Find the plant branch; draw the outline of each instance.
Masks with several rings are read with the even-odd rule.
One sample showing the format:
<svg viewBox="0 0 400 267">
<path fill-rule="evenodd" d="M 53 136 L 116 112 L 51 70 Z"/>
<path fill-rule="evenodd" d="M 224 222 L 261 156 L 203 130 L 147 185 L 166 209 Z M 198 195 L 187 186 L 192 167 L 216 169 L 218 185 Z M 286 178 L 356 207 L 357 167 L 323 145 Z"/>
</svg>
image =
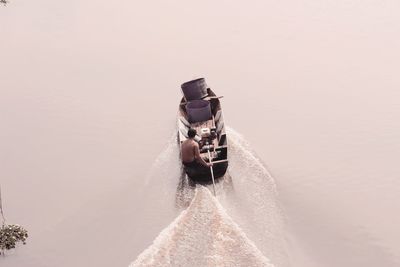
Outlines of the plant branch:
<svg viewBox="0 0 400 267">
<path fill-rule="evenodd" d="M 2 204 L 1 189 L 1 185 L 0 187 L 0 211 L 2 218 L 2 225 L 4 225 L 6 221 L 4 216 Z"/>
</svg>

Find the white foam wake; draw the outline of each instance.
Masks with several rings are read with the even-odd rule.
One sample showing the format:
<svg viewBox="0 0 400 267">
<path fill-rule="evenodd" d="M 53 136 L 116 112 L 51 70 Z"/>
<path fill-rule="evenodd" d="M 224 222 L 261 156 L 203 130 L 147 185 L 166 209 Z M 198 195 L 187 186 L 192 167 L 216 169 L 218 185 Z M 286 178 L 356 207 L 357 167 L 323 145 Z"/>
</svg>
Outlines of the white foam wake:
<svg viewBox="0 0 400 267">
<path fill-rule="evenodd" d="M 284 217 L 279 206 L 275 182 L 266 167 L 251 149 L 249 145 L 241 135 L 228 127 L 227 132 L 228 136 L 229 164 L 228 173 L 217 184 L 217 198 L 218 203 L 241 230 L 255 245 L 260 252 L 272 262 L 275 266 L 284 267 L 290 266 L 290 262 L 287 252 L 287 243 L 285 239 L 285 226 Z M 163 228 L 176 218 L 183 209 L 187 209 L 192 202 L 195 194 L 195 189 L 189 185 L 187 177 L 181 176 L 179 157 L 179 147 L 174 133 L 163 152 L 158 157 L 144 182 L 143 193 L 141 197 L 143 205 L 140 220 L 145 225 L 145 229 L 138 230 L 138 235 L 145 240 L 153 240 Z M 174 243 L 163 243 L 163 250 L 170 250 L 169 246 Z M 196 240 L 192 236 L 189 240 Z M 240 250 L 234 252 L 241 254 Z M 190 244 L 185 248 L 190 249 Z"/>
<path fill-rule="evenodd" d="M 165 229 L 161 232 L 152 245 L 139 255 L 135 262 L 133 262 L 129 267 L 150 266 L 221 266 L 269 266 L 273 266 L 269 261 L 246 236 L 242 230 L 233 221 L 225 212 L 221 205 L 217 202 L 208 189 L 202 186 L 198 186 L 195 190 L 195 195 L 189 207 L 185 210 Z"/>
<path fill-rule="evenodd" d="M 218 190 L 217 197 L 218 200 L 230 216 L 241 228 L 263 254 L 270 259 L 275 266 L 285 267 L 290 266 L 290 261 L 287 250 L 288 246 L 286 239 L 285 220 L 284 214 L 280 206 L 276 184 L 266 166 L 257 156 L 253 151 L 250 145 L 243 136 L 231 128 L 227 127 L 228 144 L 229 166 L 228 170 L 232 183 L 231 190 Z"/>
</svg>

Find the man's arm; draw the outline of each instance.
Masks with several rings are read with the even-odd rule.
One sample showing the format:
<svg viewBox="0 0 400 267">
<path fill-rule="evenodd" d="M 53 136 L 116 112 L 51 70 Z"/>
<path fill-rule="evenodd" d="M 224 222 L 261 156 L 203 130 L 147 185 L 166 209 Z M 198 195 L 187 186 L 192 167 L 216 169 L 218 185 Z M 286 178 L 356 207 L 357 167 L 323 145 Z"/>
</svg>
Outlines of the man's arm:
<svg viewBox="0 0 400 267">
<path fill-rule="evenodd" d="M 198 162 L 207 167 L 211 166 L 210 165 L 204 161 L 200 154 L 199 146 L 196 142 L 195 144 L 195 157 Z"/>
</svg>

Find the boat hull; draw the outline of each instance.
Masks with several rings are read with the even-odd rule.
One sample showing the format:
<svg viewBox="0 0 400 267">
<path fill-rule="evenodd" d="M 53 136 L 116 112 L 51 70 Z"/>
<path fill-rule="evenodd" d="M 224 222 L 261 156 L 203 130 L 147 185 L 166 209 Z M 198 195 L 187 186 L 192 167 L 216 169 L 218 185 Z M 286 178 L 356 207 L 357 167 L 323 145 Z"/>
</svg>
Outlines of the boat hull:
<svg viewBox="0 0 400 267">
<path fill-rule="evenodd" d="M 200 184 L 211 184 L 212 182 L 212 177 L 210 168 L 205 167 L 205 166 L 201 168 L 193 168 L 185 166 L 184 165 L 184 170 L 188 177 L 194 182 Z M 227 162 L 218 163 L 213 165 L 213 169 L 214 179 L 217 180 L 225 175 L 226 172 L 228 167 L 228 162 L 226 161 Z"/>
<path fill-rule="evenodd" d="M 180 146 L 188 139 L 188 131 L 190 128 L 195 129 L 198 134 L 194 139 L 200 144 L 200 156 L 208 162 L 208 157 L 211 156 L 211 160 L 213 164 L 213 169 L 214 179 L 217 180 L 225 175 L 228 167 L 228 150 L 227 139 L 224 120 L 222 113 L 221 105 L 219 99 L 210 88 L 205 89 L 208 94 L 204 95 L 204 88 L 205 84 L 203 80 L 202 80 L 199 96 L 202 96 L 202 102 L 207 102 L 208 101 L 211 111 L 206 114 L 197 113 L 192 116 L 191 102 L 186 100 L 185 96 L 182 98 L 179 106 L 177 122 L 178 130 L 178 142 Z M 212 183 L 212 177 L 210 168 L 199 164 L 199 166 L 192 167 L 183 165 L 183 170 L 194 183 L 204 184 Z M 201 133 L 203 129 L 209 129 L 210 131 L 214 131 L 214 135 L 207 137 L 202 136 Z M 198 80 L 195 80 L 185 83 L 194 86 L 198 86 Z M 206 118 L 197 120 L 196 116 L 205 114 Z M 210 144 L 211 149 L 206 145 Z M 202 112 L 197 110 L 194 112 Z"/>
</svg>

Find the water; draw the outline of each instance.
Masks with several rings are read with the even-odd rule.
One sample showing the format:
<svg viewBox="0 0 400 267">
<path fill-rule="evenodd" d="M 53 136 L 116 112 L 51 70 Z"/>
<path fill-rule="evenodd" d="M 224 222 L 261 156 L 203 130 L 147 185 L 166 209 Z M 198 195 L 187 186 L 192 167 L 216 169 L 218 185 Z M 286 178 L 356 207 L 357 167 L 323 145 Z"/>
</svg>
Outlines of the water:
<svg viewBox="0 0 400 267">
<path fill-rule="evenodd" d="M 237 266 L 246 266 L 246 260 L 254 259 L 254 266 L 266 266 L 266 256 L 277 266 L 288 266 L 289 264 L 285 232 L 285 225 L 283 215 L 277 197 L 275 182 L 265 167 L 251 151 L 249 146 L 240 134 L 228 127 L 227 133 L 229 137 L 229 158 L 230 164 L 229 171 L 221 181 L 216 184 L 217 197 L 214 201 L 208 190 L 201 187 L 196 189 L 190 186 L 186 177 L 181 177 L 180 181 L 176 178 L 180 177 L 179 148 L 174 136 L 165 149 L 157 158 L 146 181 L 145 190 L 149 190 L 148 195 L 157 196 L 157 200 L 147 197 L 146 203 L 156 202 L 162 204 L 162 209 L 158 208 L 157 212 L 165 219 L 164 212 L 172 214 L 176 209 L 183 210 L 182 214 L 161 233 L 152 246 L 147 249 L 132 266 L 164 266 L 169 262 L 175 266 L 215 266 L 217 260 L 218 264 L 225 266 L 231 266 L 232 262 L 236 262 Z M 218 236 L 236 241 L 224 243 L 224 240 L 212 238 Z"/>
<path fill-rule="evenodd" d="M 218 266 L 273 266 L 247 237 L 243 232 L 231 219 L 224 211 L 217 201 L 212 196 L 210 191 L 203 186 L 199 186 L 195 191 L 194 197 L 189 207 L 169 226 L 161 233 L 152 246 L 145 250 L 131 266 Z"/>
<path fill-rule="evenodd" d="M 247 216 L 253 211 L 228 205 L 254 206 L 254 201 L 244 192 L 235 191 L 218 199 L 225 211 L 262 253 L 273 262 L 289 259 L 293 266 L 321 267 L 398 266 L 400 261 L 399 166 L 400 147 L 399 64 L 399 1 L 255 1 L 249 2 L 205 1 L 149 1 L 139 5 L 131 1 L 121 1 L 116 4 L 101 0 L 70 1 L 63 3 L 47 0 L 13 2 L 6 8 L 0 8 L 0 181 L 3 189 L 4 209 L 8 221 L 25 225 L 31 234 L 27 244 L 0 261 L 8 266 L 126 266 L 148 247 L 163 229 L 180 214 L 176 199 L 178 165 L 172 163 L 151 181 L 147 173 L 158 169 L 151 167 L 174 130 L 180 83 L 203 75 L 217 94 L 226 96 L 222 99 L 225 122 L 241 133 L 274 177 L 274 187 L 266 178 L 265 189 L 276 188 L 276 197 L 266 196 L 283 209 L 287 245 L 282 246 L 258 240 L 257 232 L 269 227 L 253 222 L 262 216 Z M 254 189 L 255 184 L 245 184 L 246 175 L 231 174 L 235 190 Z M 280 229 L 273 219 L 268 213 L 267 219 L 273 230 Z M 172 151 L 171 160 L 177 161 Z"/>
</svg>

